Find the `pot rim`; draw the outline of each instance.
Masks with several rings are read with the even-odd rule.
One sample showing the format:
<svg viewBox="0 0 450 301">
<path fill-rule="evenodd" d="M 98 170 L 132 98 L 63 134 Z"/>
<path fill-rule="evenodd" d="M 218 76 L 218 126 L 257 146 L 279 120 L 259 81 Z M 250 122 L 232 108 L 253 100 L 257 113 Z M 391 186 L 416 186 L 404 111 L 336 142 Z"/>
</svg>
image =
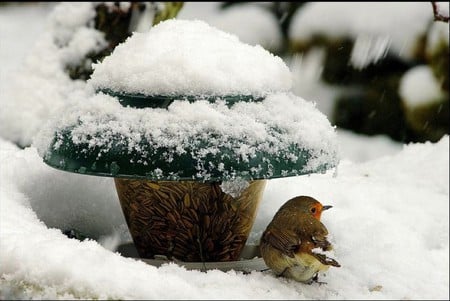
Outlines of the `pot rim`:
<svg viewBox="0 0 450 301">
<path fill-rule="evenodd" d="M 189 270 L 200 270 L 204 271 L 217 269 L 226 272 L 232 270 L 247 272 L 268 270 L 268 268 L 260 254 L 259 249 L 259 245 L 246 244 L 243 249 L 240 256 L 242 259 L 234 261 L 200 262 L 188 262 L 177 260 L 169 260 L 165 255 L 157 255 L 155 259 L 141 258 L 138 256 L 135 248 L 133 242 L 127 242 L 129 243 L 124 243 L 118 246 L 115 252 L 119 252 L 122 256 L 131 258 L 142 261 L 150 265 L 158 267 L 162 266 L 163 264 L 174 263 L 184 267 Z"/>
</svg>

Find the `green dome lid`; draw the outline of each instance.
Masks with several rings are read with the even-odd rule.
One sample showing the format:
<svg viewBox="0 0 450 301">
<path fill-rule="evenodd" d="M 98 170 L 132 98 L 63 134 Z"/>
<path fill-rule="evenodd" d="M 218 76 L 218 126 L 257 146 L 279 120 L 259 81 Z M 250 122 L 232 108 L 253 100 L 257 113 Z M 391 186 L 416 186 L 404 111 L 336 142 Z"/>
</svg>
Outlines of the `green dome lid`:
<svg viewBox="0 0 450 301">
<path fill-rule="evenodd" d="M 198 97 L 194 100 L 191 96 L 186 98 L 163 96 L 170 104 L 165 108 L 155 108 L 160 97 L 148 97 L 119 94 L 115 97 L 101 93 L 66 110 L 63 115 L 49 123 L 46 129 L 41 131 L 38 148 L 46 164 L 61 170 L 90 175 L 158 180 L 179 180 L 224 181 L 240 178 L 250 180 L 285 177 L 325 171 L 337 165 L 337 147 L 334 130 L 325 116 L 310 103 L 290 93 L 273 94 L 257 101 L 248 96 Z M 127 106 L 137 103 L 139 108 Z"/>
<path fill-rule="evenodd" d="M 66 109 L 43 129 L 37 145 L 41 155 L 46 163 L 58 169 L 92 175 L 160 180 L 180 180 L 223 181 L 241 178 L 249 180 L 293 176 L 314 172 L 322 172 L 337 165 L 335 133 L 327 118 L 310 103 L 288 92 L 292 84 L 292 75 L 283 60 L 260 47 L 243 44 L 237 37 L 221 31 L 204 22 L 171 19 L 160 23 L 145 33 L 135 33 L 101 62 L 93 65 L 94 71 L 89 83 L 98 93 L 87 99 L 82 99 Z"/>
</svg>

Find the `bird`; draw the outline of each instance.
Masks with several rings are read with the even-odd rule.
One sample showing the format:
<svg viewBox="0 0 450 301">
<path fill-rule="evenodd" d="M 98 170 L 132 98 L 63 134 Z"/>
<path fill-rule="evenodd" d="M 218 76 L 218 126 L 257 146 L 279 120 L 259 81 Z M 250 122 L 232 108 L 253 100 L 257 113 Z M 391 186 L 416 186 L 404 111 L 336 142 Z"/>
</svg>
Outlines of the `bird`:
<svg viewBox="0 0 450 301">
<path fill-rule="evenodd" d="M 271 222 L 267 226 L 260 239 L 260 253 L 265 263 L 276 275 L 292 279 L 302 283 L 311 284 L 315 282 L 322 283 L 318 281 L 318 273 L 328 270 L 330 266 L 340 267 L 340 264 L 334 259 L 327 256 L 325 252 L 333 250 L 332 244 L 327 240 L 328 230 L 320 220 L 322 212 L 333 207 L 329 205 L 323 205 L 314 198 L 307 196 L 297 196 L 285 202 L 279 209 L 274 216 Z"/>
</svg>

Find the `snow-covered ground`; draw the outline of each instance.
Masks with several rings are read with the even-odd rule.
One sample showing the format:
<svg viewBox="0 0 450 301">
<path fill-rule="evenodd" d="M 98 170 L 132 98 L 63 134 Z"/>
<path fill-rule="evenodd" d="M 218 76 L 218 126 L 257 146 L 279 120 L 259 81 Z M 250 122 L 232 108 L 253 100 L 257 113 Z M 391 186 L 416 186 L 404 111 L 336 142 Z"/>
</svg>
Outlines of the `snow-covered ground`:
<svg viewBox="0 0 450 301">
<path fill-rule="evenodd" d="M 338 129 L 338 142 L 342 159 L 336 170 L 330 170 L 329 173 L 269 180 L 248 244 L 257 244 L 262 232 L 280 206 L 291 197 L 298 195 L 310 195 L 334 208 L 323 215 L 322 220 L 329 230 L 331 240 L 335 247 L 334 256 L 341 264 L 340 268 L 330 268 L 320 279 L 326 285 L 307 285 L 276 277 L 269 271 L 246 274 L 234 271 L 224 272 L 217 270 L 205 272 L 187 270 L 174 264 L 168 264 L 158 268 L 130 258 L 123 257 L 113 251 L 118 244 L 130 241 L 112 179 L 61 172 L 46 166 L 33 146 L 22 150 L 0 137 L 0 299 L 7 299 L 205 299 L 449 299 L 449 135 L 437 143 L 402 145 L 382 136 L 366 137 Z M 47 10 L 38 5 L 20 7 L 0 7 L 0 101 L 3 88 L 8 84 L 8 73 L 16 69 L 42 30 Z M 82 242 L 67 238 L 59 229 L 75 228 L 93 238 Z"/>
<path fill-rule="evenodd" d="M 252 240 L 256 240 L 275 212 L 286 200 L 297 195 L 309 195 L 335 207 L 322 217 L 331 234 L 331 239 L 335 246 L 335 258 L 342 264 L 342 268 L 331 268 L 322 279 L 327 285 L 306 285 L 275 277 L 270 271 L 253 273 L 210 271 L 189 271 L 174 264 L 165 265 L 159 268 L 119 255 L 109 250 L 128 237 L 122 234 L 124 222 L 112 179 L 69 174 L 52 169 L 44 164 L 34 148 L 20 150 L 6 141 L 0 141 L 0 210 L 0 267 L 1 271 L 0 288 L 2 298 L 35 298 L 190 299 L 441 299 L 448 299 L 449 231 L 449 140 L 448 135 L 438 143 L 407 145 L 400 152 L 360 163 L 342 160 L 334 177 L 332 171 L 326 174 L 295 177 L 269 181 L 252 232 Z M 73 227 L 100 239 L 80 242 L 66 237 L 56 228 L 65 229 Z M 380 141 L 366 141 L 365 147 L 378 147 Z"/>
</svg>

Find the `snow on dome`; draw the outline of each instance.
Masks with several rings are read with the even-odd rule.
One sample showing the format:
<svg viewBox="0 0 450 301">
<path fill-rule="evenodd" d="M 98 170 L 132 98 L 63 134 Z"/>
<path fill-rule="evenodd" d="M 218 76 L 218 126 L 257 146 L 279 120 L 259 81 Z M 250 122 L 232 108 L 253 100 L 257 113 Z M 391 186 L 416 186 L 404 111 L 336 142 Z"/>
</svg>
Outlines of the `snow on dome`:
<svg viewBox="0 0 450 301">
<path fill-rule="evenodd" d="M 288 34 L 291 40 L 305 42 L 318 35 L 325 36 L 333 39 L 349 37 L 355 39 L 362 39 L 360 44 L 364 42 L 377 49 L 369 53 L 367 47 L 359 47 L 361 51 L 354 51 L 351 56 L 368 55 L 366 64 L 381 58 L 384 54 L 383 47 L 401 58 L 407 60 L 413 57 L 417 41 L 421 36 L 425 34 L 429 23 L 434 19 L 430 2 L 310 2 L 298 9 L 292 18 Z M 361 58 L 352 58 L 361 67 Z"/>
<path fill-rule="evenodd" d="M 246 179 L 291 176 L 326 170 L 337 165 L 337 151 L 336 134 L 325 115 L 316 109 L 314 105 L 290 93 L 279 93 L 270 95 L 260 102 L 239 102 L 230 107 L 219 99 L 213 103 L 201 100 L 192 103 L 182 100 L 176 100 L 167 109 L 138 109 L 122 106 L 117 98 L 100 93 L 82 102 L 76 103 L 44 127 L 35 142 L 41 156 L 49 162 L 54 154 L 66 156 L 65 149 L 70 149 L 69 156 L 88 156 L 90 164 L 97 162 L 90 173 L 90 166 L 83 166 L 81 173 L 98 174 L 101 167 L 99 161 L 108 158 L 109 162 L 116 162 L 110 173 L 106 166 L 102 176 L 129 176 L 130 174 L 153 179 L 218 179 L 231 180 L 240 176 Z M 63 165 L 56 168 L 66 169 Z"/>
<path fill-rule="evenodd" d="M 171 19 L 160 23 L 145 33 L 135 33 L 123 43 L 117 46 L 111 55 L 107 57 L 100 63 L 93 65 L 94 72 L 90 81 L 96 89 L 109 89 L 116 92 L 137 93 L 148 95 L 234 95 L 238 94 L 251 95 L 264 95 L 271 92 L 287 91 L 291 88 L 292 82 L 290 71 L 280 57 L 275 56 L 258 45 L 253 46 L 240 42 L 236 36 L 219 30 L 200 20 L 191 21 Z"/>
<path fill-rule="evenodd" d="M 444 95 L 440 88 L 440 84 L 433 74 L 431 68 L 427 65 L 422 65 L 409 69 L 403 76 L 400 82 L 399 93 L 403 101 L 407 106 L 413 108 L 425 104 L 438 101 L 444 98 Z"/>
</svg>

